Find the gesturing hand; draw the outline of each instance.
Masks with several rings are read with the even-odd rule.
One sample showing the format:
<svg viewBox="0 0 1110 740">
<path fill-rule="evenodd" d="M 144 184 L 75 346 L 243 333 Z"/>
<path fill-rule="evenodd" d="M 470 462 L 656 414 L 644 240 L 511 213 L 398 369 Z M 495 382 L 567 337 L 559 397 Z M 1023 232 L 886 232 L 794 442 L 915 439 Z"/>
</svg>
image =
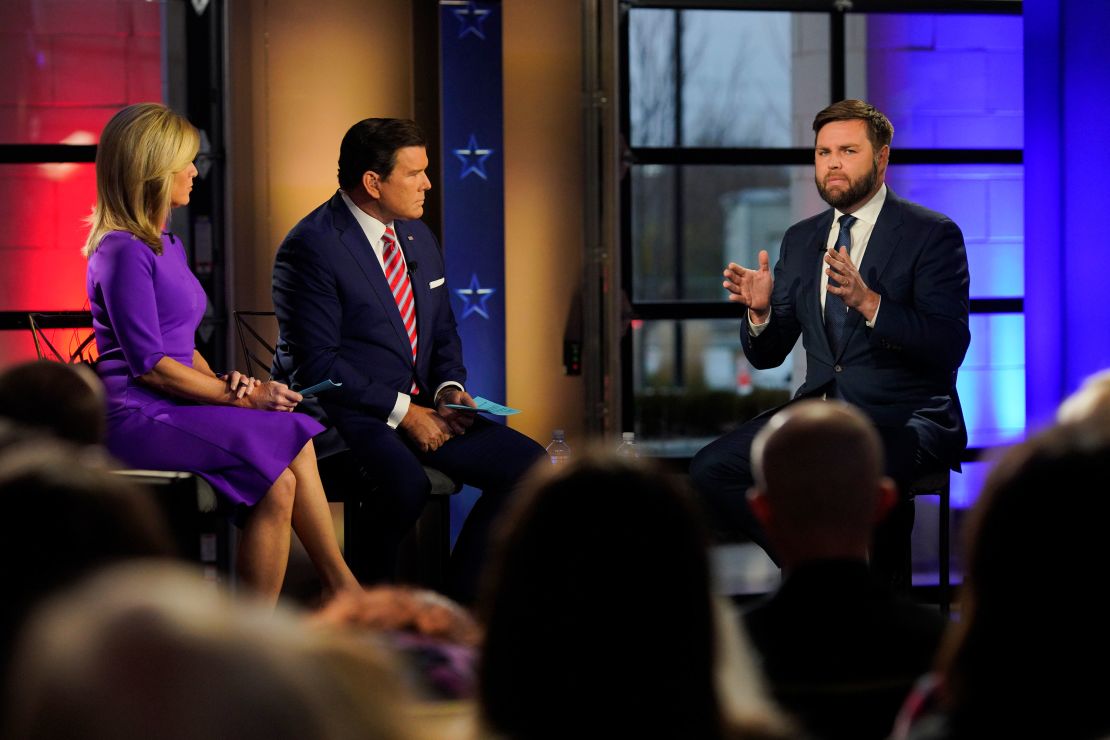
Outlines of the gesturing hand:
<svg viewBox="0 0 1110 740">
<path fill-rule="evenodd" d="M 476 403 L 468 393 L 458 388 L 450 387 L 440 393 L 437 405 L 437 412 L 445 421 L 453 434 L 461 435 L 473 424 L 475 413 L 446 407 L 446 403 L 476 407 Z"/>
<path fill-rule="evenodd" d="M 769 256 L 767 250 L 761 250 L 758 255 L 759 267 L 755 270 L 748 269 L 731 262 L 723 273 L 725 280 L 722 286 L 729 292 L 728 301 L 740 303 L 748 307 L 753 322 L 762 323 L 766 320 L 770 312 L 770 302 L 773 286 L 773 279 L 769 264 Z"/>
<path fill-rule="evenodd" d="M 856 267 L 852 262 L 847 250 L 843 247 L 838 251 L 832 248 L 827 249 L 824 258 L 827 266 L 825 272 L 829 277 L 828 292 L 840 297 L 845 305 L 858 311 L 868 322 L 873 319 L 879 303 L 878 294 L 870 290 Z"/>
<path fill-rule="evenodd" d="M 399 426 L 423 452 L 431 452 L 439 448 L 452 436 L 450 428 L 445 420 L 433 409 L 411 404 Z"/>
<path fill-rule="evenodd" d="M 278 411 L 292 411 L 303 399 L 302 395 L 288 388 L 285 384 L 273 380 L 262 383 L 258 383 L 246 398 L 251 408 Z"/>
</svg>

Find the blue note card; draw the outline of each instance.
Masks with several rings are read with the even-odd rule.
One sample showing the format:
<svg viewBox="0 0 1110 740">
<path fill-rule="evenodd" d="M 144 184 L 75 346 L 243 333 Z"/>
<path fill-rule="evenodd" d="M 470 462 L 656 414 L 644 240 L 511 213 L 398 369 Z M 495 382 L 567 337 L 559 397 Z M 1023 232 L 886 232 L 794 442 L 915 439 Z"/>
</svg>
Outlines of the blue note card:
<svg viewBox="0 0 1110 740">
<path fill-rule="evenodd" d="M 479 396 L 473 396 L 477 407 L 473 407 L 457 404 L 444 404 L 446 407 L 459 410 L 474 412 L 482 412 L 500 416 L 506 416 L 520 413 L 520 410 L 501 405 L 490 401 Z"/>
<path fill-rule="evenodd" d="M 336 383 L 329 379 L 328 379 L 299 391 L 301 395 L 306 397 L 314 395 L 320 392 L 330 390 L 334 388 L 341 387 L 343 383 Z"/>
</svg>

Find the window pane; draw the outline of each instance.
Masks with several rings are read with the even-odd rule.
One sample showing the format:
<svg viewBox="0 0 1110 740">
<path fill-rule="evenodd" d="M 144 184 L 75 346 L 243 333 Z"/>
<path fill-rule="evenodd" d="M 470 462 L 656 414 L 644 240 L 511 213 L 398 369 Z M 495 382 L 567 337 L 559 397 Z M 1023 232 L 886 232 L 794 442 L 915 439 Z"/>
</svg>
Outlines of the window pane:
<svg viewBox="0 0 1110 740">
<path fill-rule="evenodd" d="M 969 446 L 982 447 L 1010 442 L 1023 435 L 1025 423 L 1025 369 L 1024 316 L 1020 314 L 980 314 L 970 317 L 971 344 L 964 362 L 959 372 L 957 385 L 969 435 Z"/>
<path fill-rule="evenodd" d="M 797 370 L 794 360 L 788 359 L 779 369 L 755 370 L 748 365 L 739 341 L 740 321 L 734 320 L 640 321 L 633 322 L 633 380 L 635 399 L 635 430 L 651 454 L 674 456 L 691 455 L 707 443 L 766 409 L 785 403 L 800 383 L 802 373 Z"/>
<path fill-rule="evenodd" d="M 1018 165 L 895 165 L 889 168 L 887 182 L 898 194 L 948 216 L 962 229 L 968 253 L 972 298 L 1024 296 L 1023 262 L 1023 167 Z"/>
<path fill-rule="evenodd" d="M 121 107 L 129 103 L 162 100 L 161 56 L 161 3 L 132 0 L 33 0 L 0 3 L 0 92 L 0 143 L 54 143 L 95 144 L 105 122 Z"/>
<path fill-rule="evenodd" d="M 0 2 L 0 121 L 0 144 L 95 144 L 105 123 L 118 110 L 129 103 L 162 100 L 161 33 L 163 3 L 143 0 L 25 0 L 21 2 Z M 27 165 L 0 165 L 0 222 L 6 225 L 0 237 L 0 310 L 29 311 L 79 310 L 85 306 L 85 259 L 79 254 L 87 229 L 85 221 L 95 201 L 95 177 L 93 164 L 35 164 Z M 30 332 L 0 331 L 0 365 L 36 357 Z M 75 348 L 87 330 L 56 330 L 48 336 L 60 351 Z"/>
<path fill-rule="evenodd" d="M 0 222 L 6 225 L 0 232 L 0 257 L 6 266 L 0 272 L 0 310 L 32 310 L 45 311 L 82 309 L 85 301 L 85 260 L 80 253 L 87 230 L 85 220 L 95 203 L 95 176 L 93 164 L 0 165 Z"/>
<path fill-rule="evenodd" d="M 1021 148 L 1023 144 L 1023 21 L 1019 15 L 979 15 L 873 14 L 848 16 L 848 97 L 864 98 L 875 105 L 891 119 L 895 128 L 894 146 L 921 148 Z"/>
<path fill-rule="evenodd" d="M 629 24 L 629 56 L 631 139 L 633 146 L 762 147 L 812 146 L 811 120 L 815 112 L 827 102 L 829 93 L 829 27 L 827 14 L 717 11 L 678 11 L 631 9 Z M 676 37 L 681 45 L 681 70 L 675 70 Z M 681 123 L 676 122 L 675 111 L 681 109 Z"/>
<path fill-rule="evenodd" d="M 730 261 L 747 266 L 756 265 L 758 252 L 766 248 L 774 265 L 783 233 L 793 222 L 827 208 L 817 195 L 810 166 L 666 166 L 652 165 L 632 168 L 633 301 L 681 300 L 698 301 L 726 301 L 721 272 Z M 675 228 L 676 219 L 680 219 L 680 229 Z"/>
<path fill-rule="evenodd" d="M 675 145 L 675 74 L 674 45 L 677 10 L 631 9 L 629 16 L 629 97 L 632 146 L 668 147 Z"/>
</svg>

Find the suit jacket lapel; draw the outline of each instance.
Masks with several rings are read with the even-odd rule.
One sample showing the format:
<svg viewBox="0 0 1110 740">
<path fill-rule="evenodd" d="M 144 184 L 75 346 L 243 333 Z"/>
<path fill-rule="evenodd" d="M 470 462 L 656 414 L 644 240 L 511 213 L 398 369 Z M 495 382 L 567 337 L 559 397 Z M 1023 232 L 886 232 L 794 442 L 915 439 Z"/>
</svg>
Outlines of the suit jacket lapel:
<svg viewBox="0 0 1110 740">
<path fill-rule="evenodd" d="M 395 329 L 399 346 L 404 349 L 403 355 L 411 357 L 411 347 L 395 301 L 380 264 L 362 229 L 352 215 L 338 193 L 332 198 L 333 221 L 338 232 L 340 241 L 351 254 L 365 276 L 374 294 L 382 306 L 382 311 Z"/>
<path fill-rule="evenodd" d="M 830 209 L 825 216 L 818 220 L 814 233 L 805 249 L 814 256 L 813 267 L 806 279 L 803 295 L 807 296 L 804 310 L 809 316 L 812 323 L 820 329 L 819 333 L 825 346 L 829 349 L 829 355 L 833 354 L 824 329 L 824 316 L 822 307 L 820 289 L 822 276 L 826 267 L 824 260 L 825 250 L 834 212 Z"/>
</svg>

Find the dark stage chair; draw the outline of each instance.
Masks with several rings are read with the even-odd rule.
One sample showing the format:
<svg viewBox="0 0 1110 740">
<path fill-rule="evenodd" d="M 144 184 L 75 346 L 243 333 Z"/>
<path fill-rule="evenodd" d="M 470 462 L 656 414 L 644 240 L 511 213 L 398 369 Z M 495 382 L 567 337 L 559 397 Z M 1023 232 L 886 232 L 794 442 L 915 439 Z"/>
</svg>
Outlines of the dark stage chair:
<svg viewBox="0 0 1110 740">
<path fill-rule="evenodd" d="M 908 495 L 915 499 L 920 496 L 937 495 L 939 504 L 938 519 L 938 568 L 939 572 L 938 593 L 938 600 L 941 612 L 947 617 L 950 612 L 951 599 L 950 556 L 950 509 L 951 471 L 946 468 L 927 472 L 916 479 L 909 486 Z"/>
<path fill-rule="evenodd" d="M 400 577 L 432 589 L 442 590 L 446 585 L 450 552 L 450 499 L 461 490 L 461 485 L 439 470 L 428 466 L 423 466 L 431 486 L 429 503 L 417 523 L 414 531 L 402 546 L 399 559 Z M 355 575 L 361 579 L 366 570 L 364 524 L 366 497 L 373 495 L 374 483 L 372 476 L 363 471 L 333 427 L 317 437 L 318 465 L 329 499 L 344 504 L 344 544 L 345 556 Z M 233 313 L 238 337 L 246 364 L 245 369 L 252 377 L 269 378 L 276 349 L 266 335 L 276 336 L 277 324 L 274 312 L 237 310 Z"/>
</svg>

